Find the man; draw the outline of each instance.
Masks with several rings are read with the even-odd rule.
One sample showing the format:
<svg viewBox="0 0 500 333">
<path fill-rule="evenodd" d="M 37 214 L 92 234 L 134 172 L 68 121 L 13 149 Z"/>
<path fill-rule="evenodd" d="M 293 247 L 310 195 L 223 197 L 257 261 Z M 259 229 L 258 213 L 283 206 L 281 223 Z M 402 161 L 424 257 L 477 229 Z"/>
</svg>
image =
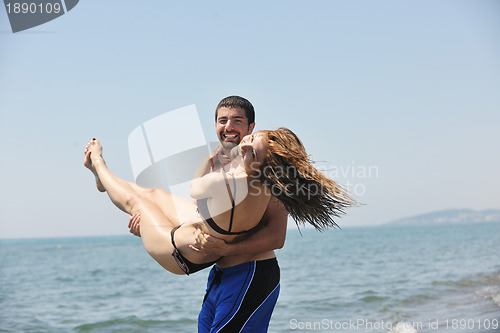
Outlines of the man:
<svg viewBox="0 0 500 333">
<path fill-rule="evenodd" d="M 212 269 L 209 275 L 207 286 L 207 290 L 199 317 L 198 326 L 198 332 L 267 332 L 268 324 L 279 294 L 279 267 L 273 250 L 281 248 L 284 244 L 286 235 L 287 217 L 287 212 L 279 200 L 272 198 L 260 223 L 260 228 L 245 239 L 230 244 L 207 234 L 197 233 L 197 243 L 191 246 L 192 250 L 208 252 L 223 256 Z M 216 132 L 224 153 L 219 154 L 215 160 L 219 161 L 218 165 L 214 165 L 215 169 L 228 162 L 231 148 L 239 144 L 243 137 L 252 133 L 255 126 L 255 115 L 253 105 L 247 100 L 238 96 L 230 96 L 222 100 L 217 106 L 215 115 L 216 125 Z M 130 218 L 130 232 L 139 235 L 139 218 L 135 216 Z"/>
</svg>

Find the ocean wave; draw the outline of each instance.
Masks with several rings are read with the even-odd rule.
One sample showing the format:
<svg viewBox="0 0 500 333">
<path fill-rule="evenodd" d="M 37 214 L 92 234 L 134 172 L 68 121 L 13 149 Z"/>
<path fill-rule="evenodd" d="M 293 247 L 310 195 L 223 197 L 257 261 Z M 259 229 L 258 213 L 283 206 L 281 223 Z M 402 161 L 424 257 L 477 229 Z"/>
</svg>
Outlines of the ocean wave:
<svg viewBox="0 0 500 333">
<path fill-rule="evenodd" d="M 401 303 L 405 305 L 410 305 L 421 304 L 427 302 L 436 298 L 436 296 L 431 292 L 427 293 L 429 294 L 418 294 L 412 295 L 402 300 Z"/>
<path fill-rule="evenodd" d="M 432 286 L 446 286 L 459 288 L 470 287 L 477 287 L 493 285 L 500 285 L 500 272 L 496 272 L 489 274 L 477 274 L 464 278 L 456 280 L 433 281 Z"/>
<path fill-rule="evenodd" d="M 489 285 L 491 286 L 486 286 L 476 291 L 476 295 L 486 300 L 488 300 L 492 301 L 495 305 L 500 307 L 500 285 Z"/>
<path fill-rule="evenodd" d="M 385 301 L 389 299 L 388 297 L 384 297 L 375 295 L 367 295 L 369 296 L 365 296 L 359 299 L 360 302 L 367 303 L 374 303 L 381 302 Z"/>
<path fill-rule="evenodd" d="M 359 302 L 366 303 L 381 303 L 387 301 L 388 301 L 392 298 L 379 292 L 374 291 L 370 289 L 369 289 L 362 292 L 356 294 L 359 298 L 358 297 Z"/>
<path fill-rule="evenodd" d="M 134 315 L 128 317 L 109 319 L 109 320 L 79 325 L 73 329 L 77 332 L 103 332 L 110 333 L 115 332 L 140 333 L 154 331 L 174 331 L 178 328 L 182 331 L 187 326 L 191 326 L 196 327 L 196 320 L 185 318 L 181 318 L 177 320 L 161 320 L 141 319 Z"/>
<path fill-rule="evenodd" d="M 416 333 L 417 331 L 418 330 L 414 328 L 411 323 L 407 322 L 399 322 L 395 324 L 389 332 L 392 333 Z"/>
</svg>

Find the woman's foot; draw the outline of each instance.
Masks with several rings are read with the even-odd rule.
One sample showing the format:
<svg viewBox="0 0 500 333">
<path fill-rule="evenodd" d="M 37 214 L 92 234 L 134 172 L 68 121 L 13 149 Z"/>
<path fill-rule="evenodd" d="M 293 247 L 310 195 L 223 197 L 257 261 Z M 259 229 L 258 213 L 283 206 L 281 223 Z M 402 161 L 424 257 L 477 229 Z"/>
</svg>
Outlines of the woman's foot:
<svg viewBox="0 0 500 333">
<path fill-rule="evenodd" d="M 101 192 L 105 192 L 106 191 L 100 180 L 96 170 L 92 162 L 92 158 L 97 159 L 102 159 L 102 147 L 99 142 L 99 141 L 95 139 L 90 140 L 86 147 L 84 152 L 85 156 L 84 162 L 84 166 L 88 168 L 95 176 L 97 189 Z"/>
</svg>

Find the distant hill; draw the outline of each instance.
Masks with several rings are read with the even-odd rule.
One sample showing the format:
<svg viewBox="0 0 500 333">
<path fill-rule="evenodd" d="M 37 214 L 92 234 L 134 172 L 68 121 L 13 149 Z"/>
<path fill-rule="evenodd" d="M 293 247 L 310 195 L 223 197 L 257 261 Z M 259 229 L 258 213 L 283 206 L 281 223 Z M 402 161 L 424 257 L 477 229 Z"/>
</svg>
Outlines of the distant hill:
<svg viewBox="0 0 500 333">
<path fill-rule="evenodd" d="M 500 222 L 500 210 L 488 210 L 478 211 L 466 209 L 454 209 L 450 210 L 438 211 L 420 215 L 400 219 L 387 223 L 390 225 L 413 225 L 417 224 L 422 225 L 449 223 L 467 223 L 490 222 Z"/>
</svg>

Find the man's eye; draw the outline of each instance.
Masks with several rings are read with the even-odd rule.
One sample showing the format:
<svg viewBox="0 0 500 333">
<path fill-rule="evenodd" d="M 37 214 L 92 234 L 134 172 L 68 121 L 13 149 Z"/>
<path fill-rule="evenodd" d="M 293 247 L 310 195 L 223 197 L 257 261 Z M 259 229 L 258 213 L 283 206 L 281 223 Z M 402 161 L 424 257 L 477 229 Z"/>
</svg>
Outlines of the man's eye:
<svg viewBox="0 0 500 333">
<path fill-rule="evenodd" d="M 256 156 L 254 151 L 252 149 L 252 157 L 254 160 Z"/>
</svg>

